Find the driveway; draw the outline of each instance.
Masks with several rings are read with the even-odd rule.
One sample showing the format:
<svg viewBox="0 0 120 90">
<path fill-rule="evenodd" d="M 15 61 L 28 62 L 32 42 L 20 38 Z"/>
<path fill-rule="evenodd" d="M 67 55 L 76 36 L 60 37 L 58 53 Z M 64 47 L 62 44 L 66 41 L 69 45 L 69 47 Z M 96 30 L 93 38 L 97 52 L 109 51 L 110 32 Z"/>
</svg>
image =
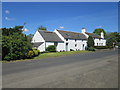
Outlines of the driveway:
<svg viewBox="0 0 120 90">
<path fill-rule="evenodd" d="M 3 88 L 117 88 L 118 86 L 118 55 L 117 50 L 111 50 L 107 51 L 99 51 L 90 53 L 78 54 L 73 55 L 69 56 L 60 57 L 47 59 L 36 60 L 30 61 L 21 62 L 7 63 L 3 64 Z"/>
</svg>

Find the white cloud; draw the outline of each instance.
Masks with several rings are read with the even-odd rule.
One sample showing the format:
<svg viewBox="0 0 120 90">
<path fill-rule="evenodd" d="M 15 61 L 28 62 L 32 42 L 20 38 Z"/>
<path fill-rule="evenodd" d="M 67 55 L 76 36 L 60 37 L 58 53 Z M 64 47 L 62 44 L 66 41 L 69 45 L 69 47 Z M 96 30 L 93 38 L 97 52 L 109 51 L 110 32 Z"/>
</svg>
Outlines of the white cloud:
<svg viewBox="0 0 120 90">
<path fill-rule="evenodd" d="M 10 20 L 15 20 L 15 18 L 13 18 L 5 17 L 5 20 L 12 21 Z"/>
<path fill-rule="evenodd" d="M 9 10 L 5 10 L 6 15 L 7 14 L 10 14 L 10 11 Z"/>
<path fill-rule="evenodd" d="M 23 30 L 23 32 L 25 32 L 30 31 L 26 28 L 25 28 L 21 30 Z"/>
<path fill-rule="evenodd" d="M 64 27 L 62 26 L 60 26 L 59 29 L 64 29 Z"/>
</svg>

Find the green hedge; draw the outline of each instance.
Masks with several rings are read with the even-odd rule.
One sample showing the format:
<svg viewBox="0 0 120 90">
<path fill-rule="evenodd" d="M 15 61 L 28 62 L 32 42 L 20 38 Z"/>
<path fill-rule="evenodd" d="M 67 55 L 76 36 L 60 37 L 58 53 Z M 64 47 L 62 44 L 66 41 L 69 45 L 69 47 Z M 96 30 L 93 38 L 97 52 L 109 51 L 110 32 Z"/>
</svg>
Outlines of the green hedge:
<svg viewBox="0 0 120 90">
<path fill-rule="evenodd" d="M 109 49 L 113 48 L 113 46 L 94 46 L 95 49 Z"/>
<path fill-rule="evenodd" d="M 91 51 L 95 51 L 95 48 L 93 47 L 86 47 L 85 50 Z"/>
<path fill-rule="evenodd" d="M 49 45 L 46 49 L 46 51 L 51 52 L 56 52 L 56 46 L 52 45 Z"/>
</svg>

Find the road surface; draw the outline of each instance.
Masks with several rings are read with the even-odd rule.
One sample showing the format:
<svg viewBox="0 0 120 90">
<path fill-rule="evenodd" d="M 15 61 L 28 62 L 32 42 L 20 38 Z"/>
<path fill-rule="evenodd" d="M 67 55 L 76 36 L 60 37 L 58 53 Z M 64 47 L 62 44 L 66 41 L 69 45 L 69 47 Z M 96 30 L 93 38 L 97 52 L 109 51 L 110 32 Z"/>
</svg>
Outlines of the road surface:
<svg viewBox="0 0 120 90">
<path fill-rule="evenodd" d="M 118 55 L 117 50 L 110 50 L 106 51 L 99 51 L 90 53 L 78 54 L 67 56 L 60 57 L 54 58 L 45 59 L 29 61 L 20 62 L 8 63 L 4 63 L 2 67 L 3 73 L 2 72 L 3 78 L 3 83 L 2 81 L 3 87 L 4 88 L 117 88 L 118 86 Z"/>
</svg>

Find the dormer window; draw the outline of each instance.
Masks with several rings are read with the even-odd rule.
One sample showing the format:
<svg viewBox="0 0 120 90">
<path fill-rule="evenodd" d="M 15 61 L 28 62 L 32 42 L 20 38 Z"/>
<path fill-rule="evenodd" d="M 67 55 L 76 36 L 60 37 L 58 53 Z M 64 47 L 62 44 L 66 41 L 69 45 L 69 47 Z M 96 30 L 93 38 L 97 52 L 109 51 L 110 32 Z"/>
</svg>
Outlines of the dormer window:
<svg viewBox="0 0 120 90">
<path fill-rule="evenodd" d="M 67 36 L 70 36 L 68 35 L 70 34 L 66 33 Z"/>
<path fill-rule="evenodd" d="M 75 38 L 75 43 L 77 41 Z"/>
</svg>

